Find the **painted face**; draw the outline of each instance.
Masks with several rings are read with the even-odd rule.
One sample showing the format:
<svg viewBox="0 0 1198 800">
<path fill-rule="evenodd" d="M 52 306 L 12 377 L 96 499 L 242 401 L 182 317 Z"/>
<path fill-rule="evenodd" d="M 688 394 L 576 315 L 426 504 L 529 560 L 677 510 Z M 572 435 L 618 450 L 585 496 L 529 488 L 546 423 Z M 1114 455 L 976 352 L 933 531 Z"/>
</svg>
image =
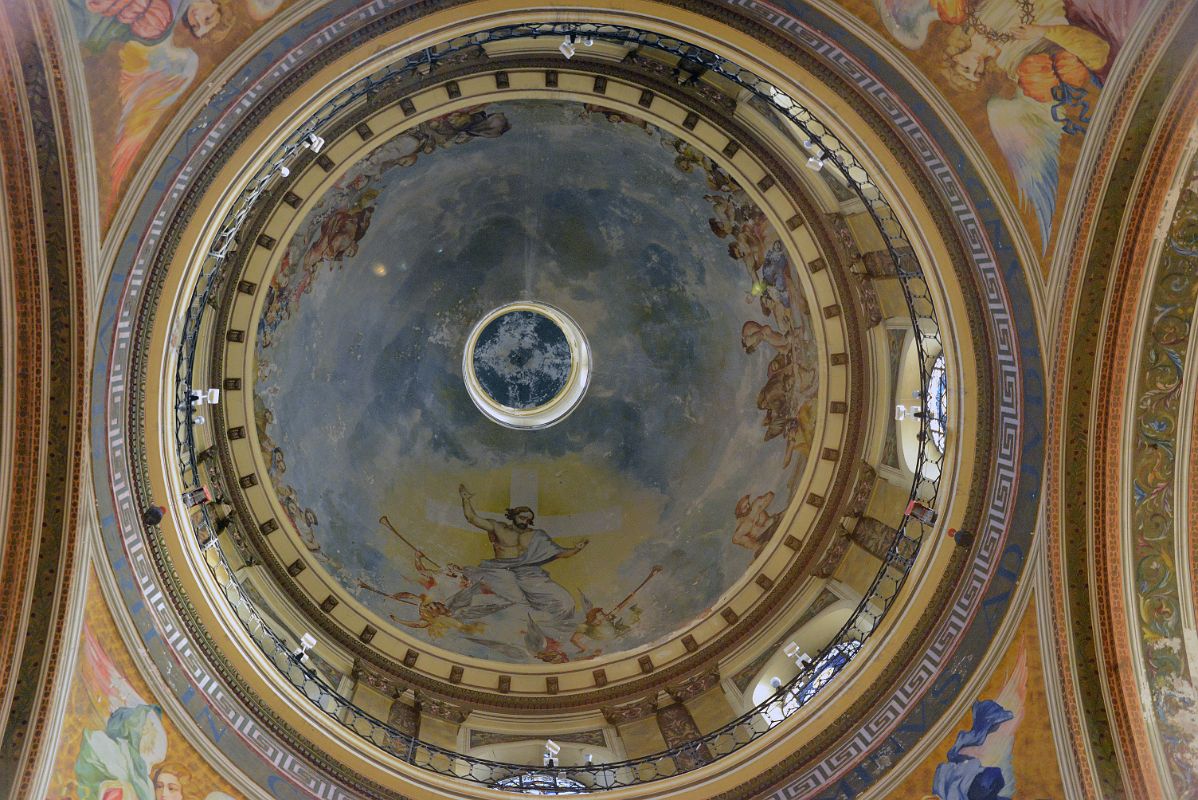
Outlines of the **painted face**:
<svg viewBox="0 0 1198 800">
<path fill-rule="evenodd" d="M 527 511 L 520 511 L 515 516 L 515 525 L 520 528 L 527 528 L 532 524 L 534 517 L 534 513 Z"/>
<path fill-rule="evenodd" d="M 183 800 L 181 782 L 178 776 L 164 771 L 159 774 L 155 782 L 155 800 Z"/>
<path fill-rule="evenodd" d="M 957 74 L 962 78 L 971 83 L 976 83 L 980 81 L 985 72 L 987 61 L 997 54 L 997 49 L 982 37 L 976 36 L 971 38 L 969 47 L 952 57 L 953 66 Z"/>
<path fill-rule="evenodd" d="M 186 12 L 185 21 L 192 32 L 197 38 L 201 38 L 210 33 L 220 20 L 221 13 L 219 6 L 211 0 L 193 0 Z"/>
</svg>

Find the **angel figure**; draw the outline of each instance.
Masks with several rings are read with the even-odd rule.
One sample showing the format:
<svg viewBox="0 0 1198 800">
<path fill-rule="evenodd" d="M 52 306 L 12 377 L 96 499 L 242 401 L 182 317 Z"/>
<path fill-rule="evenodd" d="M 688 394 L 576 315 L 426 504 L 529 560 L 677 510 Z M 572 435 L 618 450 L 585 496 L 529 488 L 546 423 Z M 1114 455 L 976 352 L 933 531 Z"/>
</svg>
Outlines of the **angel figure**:
<svg viewBox="0 0 1198 800">
<path fill-rule="evenodd" d="M 959 732 L 945 762 L 938 765 L 933 776 L 933 793 L 941 800 L 1012 800 L 1016 790 L 1012 759 L 1015 734 L 1024 714 L 1027 676 L 1026 643 L 1023 643 L 1016 663 L 1002 689 L 994 700 L 982 700 L 973 704 L 971 730 Z"/>
<path fill-rule="evenodd" d="M 148 137 L 165 112 L 176 104 L 194 80 L 199 62 L 196 51 L 175 45 L 168 39 L 151 47 L 136 41 L 126 42 L 119 51 L 121 73 L 118 86 L 121 107 L 109 169 L 112 190 L 109 196 L 109 214 L 119 195 L 117 190 L 123 183 Z"/>
<path fill-rule="evenodd" d="M 98 724 L 87 726 L 83 732 L 75 765 L 75 777 L 81 796 L 104 797 L 122 797 L 139 800 L 151 800 L 155 796 L 151 772 L 167 755 L 167 736 L 162 721 L 163 712 L 159 706 L 147 703 L 137 692 L 109 657 L 91 629 L 84 625 L 81 667 L 82 678 L 95 712 L 92 716 Z"/>
<path fill-rule="evenodd" d="M 924 46 L 931 23 L 938 21 L 952 25 L 944 49 L 943 75 L 954 89 L 967 92 L 981 88 L 985 76 L 996 72 L 1014 91 L 990 97 L 986 105 L 988 123 L 1017 188 L 1020 205 L 1036 217 L 1043 255 L 1047 253 L 1057 201 L 1062 137 L 1083 133 L 1089 121 L 1093 97 L 1145 0 L 874 0 L 885 27 L 901 44 L 913 50 Z"/>
<path fill-rule="evenodd" d="M 662 565 L 654 565 L 645 579 L 614 607 L 609 611 L 592 604 L 584 594 L 581 598 L 584 612 L 583 619 L 571 636 L 570 641 L 586 659 L 602 653 L 600 648 L 589 648 L 581 642 L 583 638 L 598 642 L 616 639 L 628 633 L 640 619 L 642 614 L 640 607 L 631 602 L 652 578 L 664 571 Z M 621 614 L 627 608 L 627 616 Z"/>
<path fill-rule="evenodd" d="M 403 619 L 393 614 L 388 615 L 393 622 L 414 629 L 425 629 L 431 638 L 439 638 L 452 630 L 462 633 L 478 633 L 484 628 L 480 623 L 467 623 L 455 618 L 448 606 L 424 593 L 419 594 L 403 591 L 390 593 L 359 580 L 359 587 L 398 602 L 417 606 L 418 620 Z"/>
<path fill-rule="evenodd" d="M 747 494 L 740 498 L 735 509 L 737 522 L 732 539 L 734 544 L 752 550 L 755 558 L 769 541 L 778 528 L 783 512 L 769 513 L 768 508 L 776 497 L 774 491 L 769 491 L 753 499 Z"/>
</svg>

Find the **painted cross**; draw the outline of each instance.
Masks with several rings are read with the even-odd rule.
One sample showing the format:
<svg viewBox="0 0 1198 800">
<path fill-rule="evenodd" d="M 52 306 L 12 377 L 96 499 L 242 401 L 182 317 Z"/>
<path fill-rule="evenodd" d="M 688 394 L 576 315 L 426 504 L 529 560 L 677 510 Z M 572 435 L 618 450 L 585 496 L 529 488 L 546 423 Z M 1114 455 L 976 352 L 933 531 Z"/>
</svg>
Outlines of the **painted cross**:
<svg viewBox="0 0 1198 800">
<path fill-rule="evenodd" d="M 532 509 L 535 516 L 534 526 L 543 529 L 553 538 L 589 536 L 619 532 L 622 527 L 622 512 L 619 506 L 601 510 L 564 515 L 547 515 L 542 517 L 539 512 L 539 486 L 537 473 L 533 470 L 512 469 L 510 480 L 508 507 L 526 506 Z M 477 530 L 465 520 L 460 503 L 444 503 L 426 497 L 425 515 L 430 522 L 456 529 L 471 531 Z"/>
</svg>

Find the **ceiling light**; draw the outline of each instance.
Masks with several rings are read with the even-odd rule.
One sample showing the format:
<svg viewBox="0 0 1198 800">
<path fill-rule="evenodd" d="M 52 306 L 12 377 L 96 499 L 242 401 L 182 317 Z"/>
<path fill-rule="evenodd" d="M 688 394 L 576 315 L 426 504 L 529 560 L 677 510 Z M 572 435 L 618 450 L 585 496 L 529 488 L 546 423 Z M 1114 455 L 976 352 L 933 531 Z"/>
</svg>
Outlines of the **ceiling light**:
<svg viewBox="0 0 1198 800">
<path fill-rule="evenodd" d="M 822 169 L 824 165 L 824 160 L 817 155 L 813 155 L 806 162 L 807 167 L 815 171 L 818 171 Z"/>
<path fill-rule="evenodd" d="M 282 178 L 286 178 L 289 176 L 290 172 L 289 168 L 285 165 L 280 167 L 280 174 Z"/>
<path fill-rule="evenodd" d="M 308 134 L 305 143 L 311 148 L 314 153 L 319 153 L 323 148 L 325 143 L 324 139 L 313 132 Z"/>
<path fill-rule="evenodd" d="M 567 36 L 559 46 L 559 50 L 567 60 L 572 58 L 575 55 L 576 49 L 573 36 Z"/>
</svg>

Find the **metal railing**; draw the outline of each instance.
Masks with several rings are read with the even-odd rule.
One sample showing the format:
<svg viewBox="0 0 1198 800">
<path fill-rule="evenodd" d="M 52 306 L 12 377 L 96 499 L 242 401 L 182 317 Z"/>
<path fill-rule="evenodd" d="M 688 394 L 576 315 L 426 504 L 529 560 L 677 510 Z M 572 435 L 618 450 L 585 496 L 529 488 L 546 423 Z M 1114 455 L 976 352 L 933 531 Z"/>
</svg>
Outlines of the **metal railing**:
<svg viewBox="0 0 1198 800">
<path fill-rule="evenodd" d="M 767 733 L 775 725 L 810 701 L 860 652 L 900 592 L 930 526 L 904 513 L 880 570 L 849 620 L 807 667 L 765 701 L 725 725 L 690 742 L 651 755 L 610 763 L 540 767 L 476 758 L 417 739 L 367 713 L 330 686 L 278 636 L 254 606 L 217 538 L 218 529 L 209 508 L 200 507 L 194 517 L 196 538 L 215 579 L 235 615 L 280 674 L 328 716 L 408 764 L 443 775 L 518 793 L 574 794 L 640 784 L 684 773 L 734 752 Z M 940 332 L 929 287 L 900 222 L 869 175 L 833 133 L 796 100 L 757 75 L 705 49 L 668 37 L 635 28 L 585 23 L 536 23 L 501 27 L 455 38 L 360 80 L 332 98 L 278 148 L 248 184 L 224 220 L 203 263 L 183 323 L 176 370 L 175 444 L 181 483 L 187 490 L 203 483 L 197 459 L 191 398 L 198 343 L 209 302 L 224 282 L 241 229 L 257 202 L 282 172 L 340 112 L 361 99 L 402 78 L 429 74 L 447 59 L 493 41 L 571 35 L 652 48 L 679 56 L 681 68 L 692 73 L 708 70 L 730 80 L 768 103 L 795 126 L 811 152 L 839 174 L 863 203 L 885 241 L 908 305 L 919 357 L 920 379 L 926 393 L 934 344 L 939 350 Z M 933 507 L 938 493 L 943 454 L 930 446 L 929 415 L 924 414 L 910 498 Z"/>
</svg>

